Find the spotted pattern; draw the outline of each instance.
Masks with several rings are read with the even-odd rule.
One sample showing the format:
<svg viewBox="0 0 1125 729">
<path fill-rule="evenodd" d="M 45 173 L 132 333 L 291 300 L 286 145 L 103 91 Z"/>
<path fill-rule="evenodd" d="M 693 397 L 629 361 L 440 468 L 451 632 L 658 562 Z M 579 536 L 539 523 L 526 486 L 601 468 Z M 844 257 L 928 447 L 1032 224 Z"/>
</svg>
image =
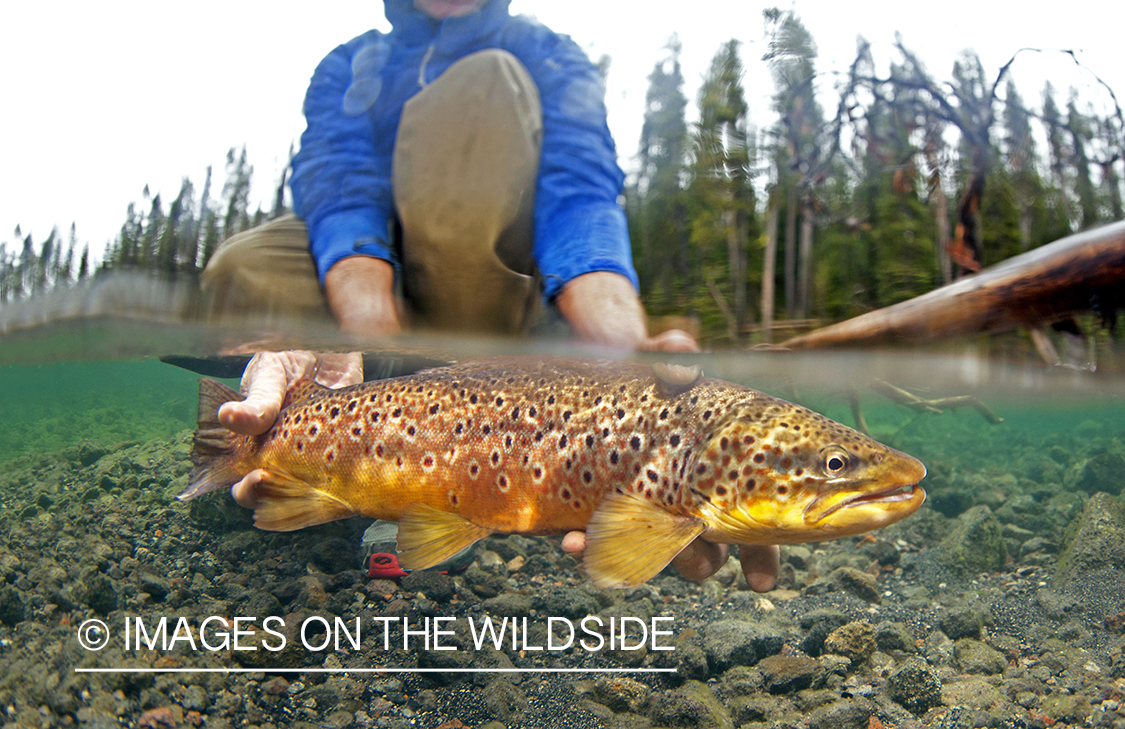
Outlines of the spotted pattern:
<svg viewBox="0 0 1125 729">
<path fill-rule="evenodd" d="M 370 515 L 391 514 L 404 503 L 429 499 L 436 508 L 453 508 L 503 532 L 552 533 L 583 527 L 602 496 L 612 490 L 629 491 L 674 513 L 695 513 L 705 504 L 722 509 L 749 508 L 759 503 L 795 503 L 826 487 L 822 449 L 832 444 L 857 464 L 881 462 L 888 449 L 856 432 L 803 408 L 727 382 L 703 379 L 683 393 L 664 394 L 647 366 L 628 363 L 540 359 L 536 360 L 486 360 L 333 391 L 307 387 L 308 396 L 286 407 L 274 428 L 260 442 L 263 463 L 277 463 L 293 473 L 312 473 Z"/>
</svg>

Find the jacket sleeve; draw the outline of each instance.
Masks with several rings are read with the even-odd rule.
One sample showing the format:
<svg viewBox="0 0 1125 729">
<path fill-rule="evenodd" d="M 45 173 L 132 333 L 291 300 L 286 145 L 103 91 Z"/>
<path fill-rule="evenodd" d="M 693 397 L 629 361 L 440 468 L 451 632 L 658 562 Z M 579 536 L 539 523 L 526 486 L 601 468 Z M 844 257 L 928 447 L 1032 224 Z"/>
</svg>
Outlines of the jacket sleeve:
<svg viewBox="0 0 1125 729">
<path fill-rule="evenodd" d="M 571 39 L 540 29 L 548 34 L 539 38 L 540 61 L 528 66 L 539 90 L 543 112 L 543 141 L 535 205 L 535 259 L 544 278 L 544 297 L 550 301 L 560 292 L 564 284 L 579 275 L 595 271 L 611 271 L 625 276 L 637 287 L 637 277 L 633 266 L 625 215 L 617 201 L 625 178 L 616 161 L 614 142 L 607 126 L 603 84 L 598 70 Z"/>
<path fill-rule="evenodd" d="M 393 211 L 390 152 L 378 146 L 367 111 L 379 93 L 379 46 L 385 43 L 377 32 L 372 32 L 336 49 L 321 62 L 314 73 L 304 103 L 307 127 L 301 138 L 301 149 L 292 162 L 291 187 L 296 214 L 305 221 L 309 231 L 310 250 L 315 260 L 322 286 L 327 272 L 338 260 L 355 255 L 373 256 L 395 263 L 388 239 L 388 223 Z"/>
</svg>

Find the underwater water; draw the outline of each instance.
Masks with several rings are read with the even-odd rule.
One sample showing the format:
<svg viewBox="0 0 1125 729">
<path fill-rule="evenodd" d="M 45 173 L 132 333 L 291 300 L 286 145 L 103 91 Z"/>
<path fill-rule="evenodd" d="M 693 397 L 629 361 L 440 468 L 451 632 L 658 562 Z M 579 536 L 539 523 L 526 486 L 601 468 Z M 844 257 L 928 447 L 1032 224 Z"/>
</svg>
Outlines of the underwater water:
<svg viewBox="0 0 1125 729">
<path fill-rule="evenodd" d="M 471 567 L 453 576 L 422 571 L 397 580 L 368 577 L 360 537 L 371 520 L 356 518 L 289 533 L 261 532 L 225 492 L 184 504 L 173 498 L 187 486 L 199 375 L 152 358 L 85 360 L 0 365 L 0 723 L 17 726 L 634 727 L 1125 726 L 1125 377 L 1117 371 L 1087 372 L 981 359 L 968 350 L 945 355 L 726 353 L 692 356 L 705 372 L 793 400 L 854 428 L 859 413 L 873 438 L 919 458 L 928 468 L 926 506 L 900 523 L 868 535 L 782 548 L 778 587 L 762 595 L 749 591 L 734 559 L 704 583 L 688 582 L 670 569 L 637 589 L 596 589 L 554 538 L 489 537 Z M 961 396 L 977 398 L 937 412 L 913 409 L 879 391 L 880 380 L 929 402 Z"/>
</svg>

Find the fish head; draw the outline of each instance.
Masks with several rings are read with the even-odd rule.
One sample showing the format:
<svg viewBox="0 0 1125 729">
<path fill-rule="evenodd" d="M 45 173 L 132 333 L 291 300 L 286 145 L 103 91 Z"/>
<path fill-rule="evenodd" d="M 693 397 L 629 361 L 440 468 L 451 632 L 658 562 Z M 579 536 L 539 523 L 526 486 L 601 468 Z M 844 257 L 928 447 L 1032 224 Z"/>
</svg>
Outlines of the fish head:
<svg viewBox="0 0 1125 729">
<path fill-rule="evenodd" d="M 926 467 L 914 457 L 884 445 L 852 429 L 802 407 L 755 393 L 757 397 L 743 407 L 734 407 L 721 417 L 702 448 L 687 483 L 697 513 L 710 527 L 712 539 L 731 543 L 788 544 L 831 539 L 859 534 L 894 523 L 916 511 L 926 499 L 925 491 L 916 484 L 926 475 Z"/>
</svg>

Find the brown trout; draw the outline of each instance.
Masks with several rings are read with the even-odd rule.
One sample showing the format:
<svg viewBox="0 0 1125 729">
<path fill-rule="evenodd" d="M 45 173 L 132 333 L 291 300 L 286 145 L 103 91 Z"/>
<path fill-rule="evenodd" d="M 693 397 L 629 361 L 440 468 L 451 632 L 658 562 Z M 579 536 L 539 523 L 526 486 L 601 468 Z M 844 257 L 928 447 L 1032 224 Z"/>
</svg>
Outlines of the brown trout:
<svg viewBox="0 0 1125 729">
<path fill-rule="evenodd" d="M 256 526 L 284 532 L 359 514 L 399 522 L 399 562 L 407 570 L 431 567 L 490 534 L 558 535 L 572 530 L 586 530 L 585 570 L 602 587 L 636 586 L 654 576 L 697 536 L 719 543 L 788 544 L 851 536 L 896 522 L 921 507 L 926 495 L 917 485 L 927 471 L 921 462 L 814 412 L 754 390 L 720 380 L 671 376 L 669 366 L 559 358 L 507 358 L 471 362 L 334 390 L 304 380 L 291 387 L 274 427 L 260 437 L 237 436 L 217 423 L 218 406 L 243 396 L 214 380 L 201 380 L 198 429 L 195 433 L 191 485 L 181 500 L 230 485 L 255 468 L 269 474 L 257 487 Z"/>
</svg>

